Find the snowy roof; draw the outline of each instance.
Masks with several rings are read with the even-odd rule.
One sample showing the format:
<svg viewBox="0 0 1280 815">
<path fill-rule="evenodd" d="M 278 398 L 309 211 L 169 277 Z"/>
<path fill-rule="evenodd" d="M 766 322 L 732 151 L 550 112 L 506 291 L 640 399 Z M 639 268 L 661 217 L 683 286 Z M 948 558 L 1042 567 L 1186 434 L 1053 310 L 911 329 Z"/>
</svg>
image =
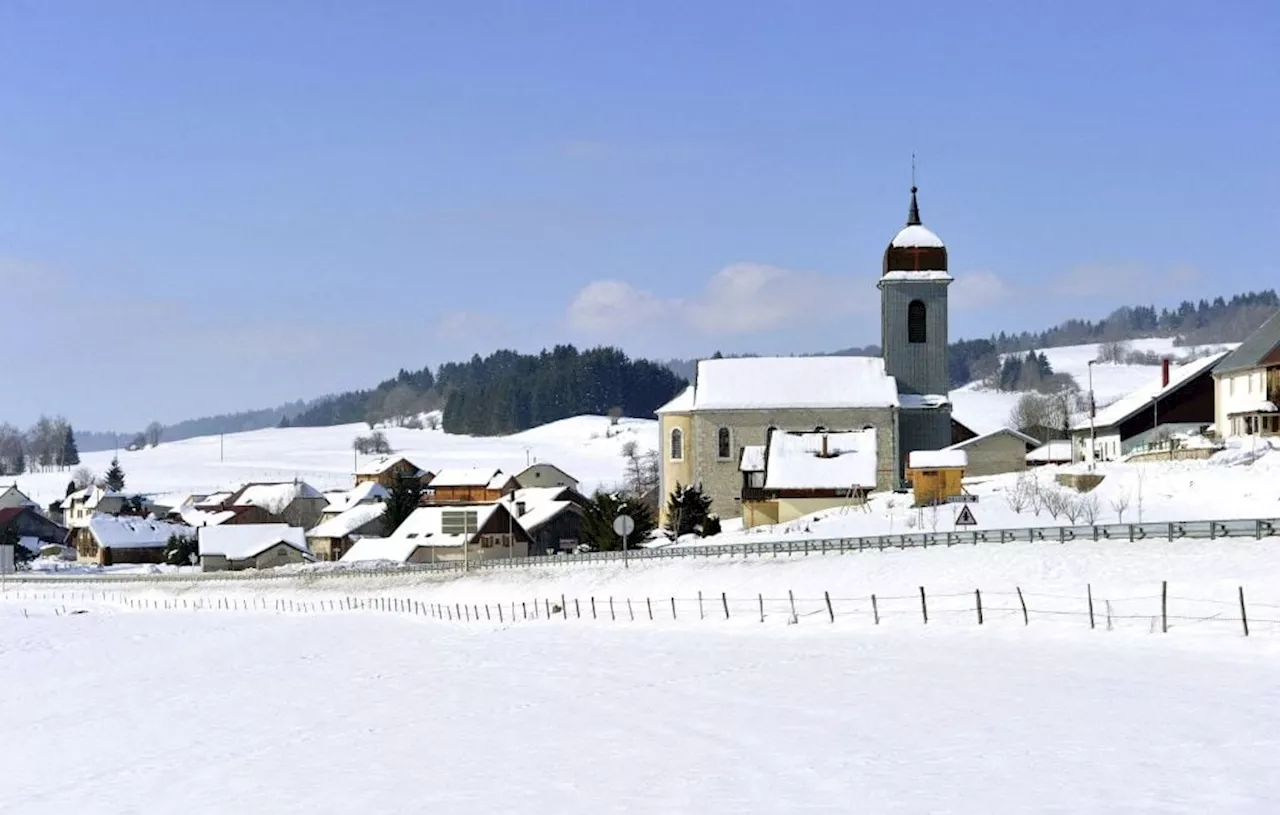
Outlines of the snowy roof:
<svg viewBox="0 0 1280 815">
<path fill-rule="evenodd" d="M 94 515 L 89 521 L 87 528 L 100 547 L 111 549 L 163 548 L 171 536 L 176 535 L 190 537 L 195 531 L 187 525 L 133 517 L 121 517 L 106 515 Z"/>
<path fill-rule="evenodd" d="M 270 484 L 253 484 L 245 487 L 235 501 L 235 506 L 256 506 L 278 515 L 297 499 L 322 499 L 323 495 L 304 481 Z"/>
<path fill-rule="evenodd" d="M 194 527 L 213 526 L 221 524 L 236 517 L 237 513 L 232 510 L 205 510 L 199 509 L 194 506 L 181 506 L 174 511 L 184 523 Z"/>
<path fill-rule="evenodd" d="M 407 562 L 417 548 L 423 545 L 420 540 L 384 538 L 363 538 L 354 542 L 351 548 L 340 558 L 340 562 L 349 563 L 357 562 L 388 561 L 402 563 Z"/>
<path fill-rule="evenodd" d="M 1261 398 L 1250 403 L 1246 403 L 1238 407 L 1229 414 L 1232 415 L 1276 412 L 1279 407 L 1273 402 Z"/>
<path fill-rule="evenodd" d="M 207 494 L 186 492 L 184 493 L 171 493 L 154 496 L 151 501 L 154 506 L 166 507 L 174 510 L 186 506 L 193 506 L 206 500 Z"/>
<path fill-rule="evenodd" d="M 316 526 L 307 533 L 307 537 L 316 538 L 343 538 L 379 518 L 385 513 L 387 505 L 383 503 L 370 503 L 366 504 L 358 504 L 336 516 Z"/>
<path fill-rule="evenodd" d="M 1198 376 L 1210 370 L 1230 352 L 1223 351 L 1185 364 L 1171 369 L 1167 386 L 1161 387 L 1160 373 L 1147 385 L 1134 391 L 1116 402 L 1097 412 L 1093 419 L 1093 428 L 1105 428 L 1119 424 L 1140 411 L 1151 407 L 1153 401 L 1171 395 Z M 1087 419 L 1074 425 L 1073 430 L 1089 430 L 1091 422 Z"/>
<path fill-rule="evenodd" d="M 742 453 L 739 465 L 740 472 L 763 472 L 765 469 L 765 459 L 766 445 L 747 445 L 742 448 Z"/>
<path fill-rule="evenodd" d="M 824 356 L 820 357 L 763 357 L 702 360 L 698 362 L 692 410 L 889 407 L 899 405 L 896 381 L 885 373 L 884 360 L 878 357 Z"/>
<path fill-rule="evenodd" d="M 492 469 L 474 468 L 470 469 L 456 468 L 441 470 L 430 482 L 430 488 L 472 486 L 483 487 L 489 489 L 500 489 L 508 483 L 512 477 L 504 473 L 499 469 Z"/>
<path fill-rule="evenodd" d="M 890 244 L 894 247 L 919 247 L 942 248 L 946 245 L 936 234 L 922 225 L 907 225 L 895 235 Z"/>
<path fill-rule="evenodd" d="M 20 505 L 25 506 L 29 506 L 39 508 L 39 504 L 31 499 L 14 485 L 11 485 L 0 491 L 0 497 L 13 493 L 22 498 Z"/>
<path fill-rule="evenodd" d="M 62 499 L 63 506 L 67 506 L 71 502 L 82 502 L 86 508 L 92 509 L 98 506 L 106 499 L 112 498 L 121 499 L 126 498 L 123 493 L 106 490 L 95 485 L 90 485 L 68 495 Z"/>
<path fill-rule="evenodd" d="M 935 409 L 949 405 L 949 396 L 944 394 L 928 394 L 924 395 L 912 394 L 899 394 L 900 407 L 904 409 Z"/>
<path fill-rule="evenodd" d="M 963 468 L 967 466 L 967 453 L 963 450 L 949 448 L 944 450 L 930 451 L 919 450 L 910 452 L 908 456 L 908 469 L 932 469 Z"/>
<path fill-rule="evenodd" d="M 476 512 L 476 529 L 482 528 L 498 508 L 499 504 L 483 504 L 452 507 L 443 506 L 423 507 L 416 509 L 387 539 L 392 540 L 409 540 L 418 544 L 438 547 L 461 546 L 473 538 L 474 534 L 445 534 L 443 530 L 443 521 L 447 513 L 468 512 Z"/>
<path fill-rule="evenodd" d="M 558 516 L 562 513 L 576 506 L 572 501 L 546 501 L 526 506 L 524 514 L 516 517 L 516 521 L 527 531 L 532 532 Z"/>
<path fill-rule="evenodd" d="M 198 531 L 198 548 L 200 556 L 223 556 L 230 560 L 243 560 L 252 558 L 278 544 L 283 543 L 309 555 L 310 551 L 303 529 L 285 524 L 245 524 L 201 527 Z"/>
<path fill-rule="evenodd" d="M 897 270 L 885 273 L 881 276 L 880 280 L 919 281 L 950 281 L 954 279 L 947 271 L 917 271 Z"/>
<path fill-rule="evenodd" d="M 1042 463 L 1069 462 L 1073 459 L 1072 445 L 1069 440 L 1054 440 L 1044 444 L 1027 454 L 1025 459 L 1029 463 Z"/>
<path fill-rule="evenodd" d="M 857 487 L 872 489 L 876 486 L 877 462 L 876 431 L 871 428 L 857 431 L 835 432 L 790 433 L 776 430 L 770 431 L 765 464 L 765 489 L 846 489 Z"/>
<path fill-rule="evenodd" d="M 1280 311 L 1277 311 L 1240 345 L 1233 351 L 1226 355 L 1215 369 L 1216 374 L 1262 367 L 1264 359 L 1280 349 Z"/>
<path fill-rule="evenodd" d="M 1037 446 L 1041 444 L 1040 440 L 1012 428 L 1002 427 L 976 436 L 967 440 L 953 444 L 946 448 L 948 450 L 961 450 L 968 446 L 997 435 L 1010 435 L 1020 440 L 1026 444 Z"/>
<path fill-rule="evenodd" d="M 355 471 L 357 475 L 380 475 L 389 471 L 392 467 L 401 462 L 405 462 L 415 469 L 420 476 L 427 472 L 403 456 L 385 456 L 360 466 Z"/>
<path fill-rule="evenodd" d="M 689 385 L 670 401 L 655 411 L 657 414 L 677 412 L 684 412 L 691 411 L 694 406 L 694 387 Z"/>
<path fill-rule="evenodd" d="M 385 501 L 390 495 L 389 491 L 376 481 L 367 481 L 357 485 L 353 489 L 343 492 L 324 494 L 330 503 L 324 508 L 324 513 L 342 513 L 358 505 Z"/>
<path fill-rule="evenodd" d="M 565 500 L 567 495 L 572 492 L 570 487 L 563 486 L 554 487 L 526 487 L 517 489 L 504 498 L 504 502 L 510 504 L 514 502 L 523 502 L 528 506 L 560 500 Z"/>
<path fill-rule="evenodd" d="M 206 496 L 203 500 L 196 504 L 196 506 L 204 506 L 221 505 L 231 498 L 235 494 L 230 492 L 220 492 Z"/>
</svg>

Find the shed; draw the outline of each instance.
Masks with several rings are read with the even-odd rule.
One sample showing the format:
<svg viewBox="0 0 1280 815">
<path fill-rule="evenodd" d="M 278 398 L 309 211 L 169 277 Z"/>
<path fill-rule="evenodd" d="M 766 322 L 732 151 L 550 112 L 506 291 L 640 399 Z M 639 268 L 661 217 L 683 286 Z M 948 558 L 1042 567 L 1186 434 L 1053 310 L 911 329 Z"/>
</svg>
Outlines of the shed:
<svg viewBox="0 0 1280 815">
<path fill-rule="evenodd" d="M 1026 454 L 1026 463 L 1028 467 L 1033 467 L 1050 465 L 1067 464 L 1071 463 L 1073 459 L 1072 444 L 1070 440 L 1054 440 L 1045 443 Z"/>
<path fill-rule="evenodd" d="M 202 571 L 214 571 L 260 569 L 313 561 L 303 529 L 285 524 L 251 524 L 247 525 L 226 525 L 202 527 L 198 531 L 198 549 Z"/>
<path fill-rule="evenodd" d="M 908 477 L 912 485 L 916 506 L 922 506 L 944 502 L 963 493 L 962 481 L 967 467 L 967 453 L 962 449 L 948 449 L 934 451 L 912 451 L 908 457 Z"/>
<path fill-rule="evenodd" d="M 79 560 L 95 562 L 103 566 L 123 564 L 156 564 L 164 562 L 165 547 L 172 536 L 192 538 L 195 532 L 191 527 L 181 524 L 134 517 L 103 515 L 99 514 L 91 517 L 86 528 L 87 534 L 78 537 L 77 553 Z"/>
<path fill-rule="evenodd" d="M 1039 440 L 1012 428 L 1005 427 L 955 443 L 945 450 L 964 450 L 967 458 L 966 474 L 970 476 L 985 476 L 1025 470 L 1027 453 L 1041 445 Z"/>
<path fill-rule="evenodd" d="M 382 532 L 383 518 L 387 507 L 385 503 L 356 504 L 344 512 L 316 526 L 306 534 L 312 554 L 320 561 L 338 561 L 358 538 L 376 536 Z"/>
</svg>

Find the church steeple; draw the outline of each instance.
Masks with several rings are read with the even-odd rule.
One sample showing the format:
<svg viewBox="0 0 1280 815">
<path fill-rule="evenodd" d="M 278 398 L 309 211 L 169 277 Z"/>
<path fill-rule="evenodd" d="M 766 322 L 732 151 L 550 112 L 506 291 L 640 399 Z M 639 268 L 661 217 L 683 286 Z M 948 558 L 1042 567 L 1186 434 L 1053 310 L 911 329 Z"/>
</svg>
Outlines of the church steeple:
<svg viewBox="0 0 1280 815">
<path fill-rule="evenodd" d="M 917 196 L 918 188 L 913 184 L 910 189 L 911 197 L 908 217 L 907 222 L 907 226 L 919 226 L 923 224 L 920 218 Z"/>
</svg>

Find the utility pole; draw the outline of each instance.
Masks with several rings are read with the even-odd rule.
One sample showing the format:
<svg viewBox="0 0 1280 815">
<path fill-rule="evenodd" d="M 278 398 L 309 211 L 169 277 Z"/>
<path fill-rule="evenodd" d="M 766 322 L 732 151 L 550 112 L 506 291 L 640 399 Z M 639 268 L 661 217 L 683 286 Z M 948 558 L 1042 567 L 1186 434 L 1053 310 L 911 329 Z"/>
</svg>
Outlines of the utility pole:
<svg viewBox="0 0 1280 815">
<path fill-rule="evenodd" d="M 1092 375 L 1093 367 L 1098 360 L 1089 360 L 1087 364 L 1088 369 L 1089 389 L 1090 444 L 1089 455 L 1089 469 L 1091 472 L 1095 470 L 1096 447 L 1096 429 L 1095 424 L 1096 404 L 1094 395 Z"/>
</svg>

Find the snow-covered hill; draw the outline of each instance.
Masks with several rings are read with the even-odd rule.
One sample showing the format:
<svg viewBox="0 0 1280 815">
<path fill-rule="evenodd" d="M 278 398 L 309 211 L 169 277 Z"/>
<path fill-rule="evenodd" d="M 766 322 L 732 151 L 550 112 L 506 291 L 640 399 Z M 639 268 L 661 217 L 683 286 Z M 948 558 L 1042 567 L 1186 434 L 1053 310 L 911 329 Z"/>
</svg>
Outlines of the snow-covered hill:
<svg viewBox="0 0 1280 815">
<path fill-rule="evenodd" d="M 121 451 L 119 455 L 129 493 L 212 492 L 251 481 L 278 481 L 299 478 L 322 490 L 351 487 L 353 468 L 371 457 L 353 455 L 352 443 L 356 436 L 369 434 L 367 425 L 357 424 L 331 427 L 273 429 L 181 440 L 138 451 Z M 451 435 L 441 431 L 389 428 L 384 431 L 393 449 L 433 472 L 446 467 L 495 467 L 516 474 L 530 462 L 543 461 L 555 464 L 581 480 L 584 491 L 621 482 L 625 465 L 620 453 L 626 442 L 634 440 L 641 451 L 657 448 L 657 422 L 625 418 L 614 428 L 606 417 L 580 416 L 504 437 L 475 437 Z M 62 471 L 22 475 L 12 480 L 32 498 L 45 504 L 64 496 L 70 473 Z M 82 463 L 100 475 L 108 468 L 112 452 L 84 453 Z"/>
</svg>

